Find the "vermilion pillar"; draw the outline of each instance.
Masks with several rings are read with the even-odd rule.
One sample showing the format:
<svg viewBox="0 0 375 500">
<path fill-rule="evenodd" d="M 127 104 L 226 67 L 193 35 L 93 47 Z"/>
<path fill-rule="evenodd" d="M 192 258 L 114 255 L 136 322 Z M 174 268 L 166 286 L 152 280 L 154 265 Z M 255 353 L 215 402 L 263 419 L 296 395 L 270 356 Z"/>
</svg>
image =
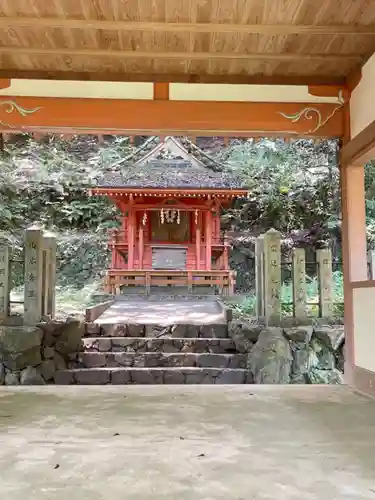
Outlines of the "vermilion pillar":
<svg viewBox="0 0 375 500">
<path fill-rule="evenodd" d="M 367 263 L 366 227 L 365 204 L 364 166 L 349 166 L 342 169 L 341 174 L 343 177 L 343 200 L 347 203 L 343 213 L 343 219 L 346 215 L 347 231 L 347 238 L 348 260 L 348 273 L 351 282 L 356 281 L 368 280 Z"/>
<path fill-rule="evenodd" d="M 211 270 L 211 266 L 212 244 L 212 214 L 210 210 L 209 209 L 206 213 L 206 226 L 205 230 L 206 236 L 206 270 Z"/>
<path fill-rule="evenodd" d="M 196 219 L 196 270 L 200 270 L 200 263 L 201 257 L 200 253 L 201 249 L 201 230 L 200 225 L 201 221 L 200 212 L 198 212 Z"/>
<path fill-rule="evenodd" d="M 130 209 L 129 213 L 128 222 L 128 269 L 133 271 L 134 267 L 134 258 L 135 236 L 135 213 L 133 209 Z"/>
<path fill-rule="evenodd" d="M 144 229 L 142 224 L 139 229 L 138 251 L 138 258 L 139 266 L 138 264 L 139 269 L 142 269 L 143 267 L 143 262 L 144 242 Z"/>
<path fill-rule="evenodd" d="M 345 328 L 345 367 L 344 371 L 346 382 L 350 384 L 352 381 L 353 367 L 355 363 L 354 354 L 353 297 L 352 282 L 368 280 L 367 263 L 365 201 L 364 170 L 364 166 L 341 166 L 341 172 L 342 218 L 342 240 L 344 283 L 344 306 Z"/>
</svg>

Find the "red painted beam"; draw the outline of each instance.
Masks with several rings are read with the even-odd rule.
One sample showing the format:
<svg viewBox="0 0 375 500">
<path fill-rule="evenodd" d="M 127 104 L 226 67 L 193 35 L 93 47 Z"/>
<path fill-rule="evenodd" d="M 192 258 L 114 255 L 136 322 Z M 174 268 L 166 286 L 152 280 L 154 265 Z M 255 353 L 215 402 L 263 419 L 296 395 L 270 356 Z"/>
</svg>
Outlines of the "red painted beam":
<svg viewBox="0 0 375 500">
<path fill-rule="evenodd" d="M 5 97 L 0 99 L 0 124 L 3 131 L 18 131 L 41 132 L 52 131 L 60 133 L 78 133 L 142 135 L 215 135 L 246 136 L 279 135 L 329 137 L 341 137 L 343 133 L 343 109 L 339 104 L 321 103 L 214 102 L 192 101 L 89 99 L 67 98 Z"/>
</svg>

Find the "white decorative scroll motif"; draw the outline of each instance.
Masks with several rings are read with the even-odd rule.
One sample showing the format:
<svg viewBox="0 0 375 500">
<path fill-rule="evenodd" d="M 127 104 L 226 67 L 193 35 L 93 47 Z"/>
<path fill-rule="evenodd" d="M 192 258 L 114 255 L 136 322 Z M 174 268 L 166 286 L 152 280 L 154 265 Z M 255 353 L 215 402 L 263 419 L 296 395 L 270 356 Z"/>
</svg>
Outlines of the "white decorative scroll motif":
<svg viewBox="0 0 375 500">
<path fill-rule="evenodd" d="M 334 115 L 339 110 L 344 106 L 345 102 L 342 96 L 341 90 L 338 97 L 338 105 L 324 118 L 321 113 L 320 109 L 310 106 L 306 107 L 299 111 L 293 114 L 287 114 L 279 111 L 279 114 L 293 123 L 297 123 L 301 120 L 316 120 L 315 126 L 307 131 L 302 133 L 303 135 L 307 135 L 315 133 L 329 122 Z"/>
<path fill-rule="evenodd" d="M 0 110 L 2 109 L 5 113 L 10 114 L 15 113 L 13 112 L 19 113 L 23 117 L 30 115 L 38 111 L 43 108 L 39 107 L 29 109 L 22 107 L 14 101 L 10 100 L 0 101 Z M 0 120 L 0 125 L 11 128 L 19 128 L 14 126 L 9 123 Z"/>
</svg>

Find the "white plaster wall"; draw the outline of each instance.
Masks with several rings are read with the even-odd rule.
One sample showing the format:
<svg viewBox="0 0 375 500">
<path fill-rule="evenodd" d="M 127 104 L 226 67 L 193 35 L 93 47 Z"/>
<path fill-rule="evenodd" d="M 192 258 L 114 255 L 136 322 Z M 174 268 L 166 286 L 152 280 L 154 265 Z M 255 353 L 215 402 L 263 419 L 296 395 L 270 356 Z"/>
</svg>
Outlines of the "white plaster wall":
<svg viewBox="0 0 375 500">
<path fill-rule="evenodd" d="M 0 96 L 54 97 L 77 98 L 132 99 L 137 99 L 148 100 L 153 99 L 153 83 L 141 82 L 100 82 L 90 81 L 86 82 L 80 81 L 62 81 L 40 80 L 18 80 L 12 79 L 10 87 L 0 90 Z"/>
<path fill-rule="evenodd" d="M 221 101 L 266 102 L 290 102 L 313 103 L 338 103 L 338 97 L 323 97 L 310 95 L 308 91 L 308 86 L 267 85 L 205 84 L 184 84 L 172 83 L 170 86 L 170 100 Z"/>
<path fill-rule="evenodd" d="M 362 69 L 362 78 L 358 86 L 354 90 L 351 96 L 350 103 L 351 135 L 353 138 L 375 119 L 375 53 L 367 62 Z"/>
<path fill-rule="evenodd" d="M 353 294 L 354 308 L 353 312 L 354 326 L 354 362 L 356 366 L 375 372 L 375 288 L 362 288 L 354 289 Z"/>
<path fill-rule="evenodd" d="M 215 84 L 179 84 L 171 83 L 170 88 L 170 100 L 177 100 L 257 102 L 290 102 L 313 103 L 338 103 L 338 97 L 323 97 L 310 95 L 307 86 L 263 85 L 237 85 Z M 36 80 L 22 80 L 12 79 L 10 88 L 0 89 L 0 96 L 55 97 L 121 99 L 144 99 L 149 100 L 153 99 L 153 83 L 145 82 L 100 82 Z"/>
</svg>

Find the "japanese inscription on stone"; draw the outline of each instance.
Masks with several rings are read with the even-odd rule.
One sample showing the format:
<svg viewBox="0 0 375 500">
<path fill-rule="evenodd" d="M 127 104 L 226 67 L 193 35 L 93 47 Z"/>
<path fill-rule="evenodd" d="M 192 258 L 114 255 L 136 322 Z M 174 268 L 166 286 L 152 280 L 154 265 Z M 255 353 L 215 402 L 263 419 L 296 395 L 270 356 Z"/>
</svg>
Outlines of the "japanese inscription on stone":
<svg viewBox="0 0 375 500">
<path fill-rule="evenodd" d="M 301 318 L 305 317 L 307 313 L 306 304 L 306 281 L 305 258 L 305 250 L 301 248 L 293 248 L 292 258 L 293 260 L 292 265 L 293 287 L 294 316 L 297 318 Z"/>
<path fill-rule="evenodd" d="M 41 320 L 42 282 L 42 251 L 41 247 L 42 237 L 42 233 L 41 229 L 35 228 L 30 228 L 26 231 L 25 252 L 25 294 L 24 298 L 25 316 L 25 321 L 29 324 L 33 324 Z"/>
<path fill-rule="evenodd" d="M 9 289 L 9 248 L 4 244 L 0 244 L 0 318 L 5 318 L 8 313 Z"/>
<path fill-rule="evenodd" d="M 265 294 L 265 314 L 267 323 L 276 323 L 280 320 L 281 308 L 281 239 L 280 234 L 278 231 L 271 229 L 264 236 L 264 268 L 265 278 L 264 282 Z"/>
<path fill-rule="evenodd" d="M 332 284 L 333 280 L 332 273 L 332 262 L 331 251 L 328 249 L 322 249 L 317 251 L 318 270 L 319 284 L 319 291 L 320 313 L 322 317 L 331 317 L 333 313 L 332 294 Z"/>
</svg>

